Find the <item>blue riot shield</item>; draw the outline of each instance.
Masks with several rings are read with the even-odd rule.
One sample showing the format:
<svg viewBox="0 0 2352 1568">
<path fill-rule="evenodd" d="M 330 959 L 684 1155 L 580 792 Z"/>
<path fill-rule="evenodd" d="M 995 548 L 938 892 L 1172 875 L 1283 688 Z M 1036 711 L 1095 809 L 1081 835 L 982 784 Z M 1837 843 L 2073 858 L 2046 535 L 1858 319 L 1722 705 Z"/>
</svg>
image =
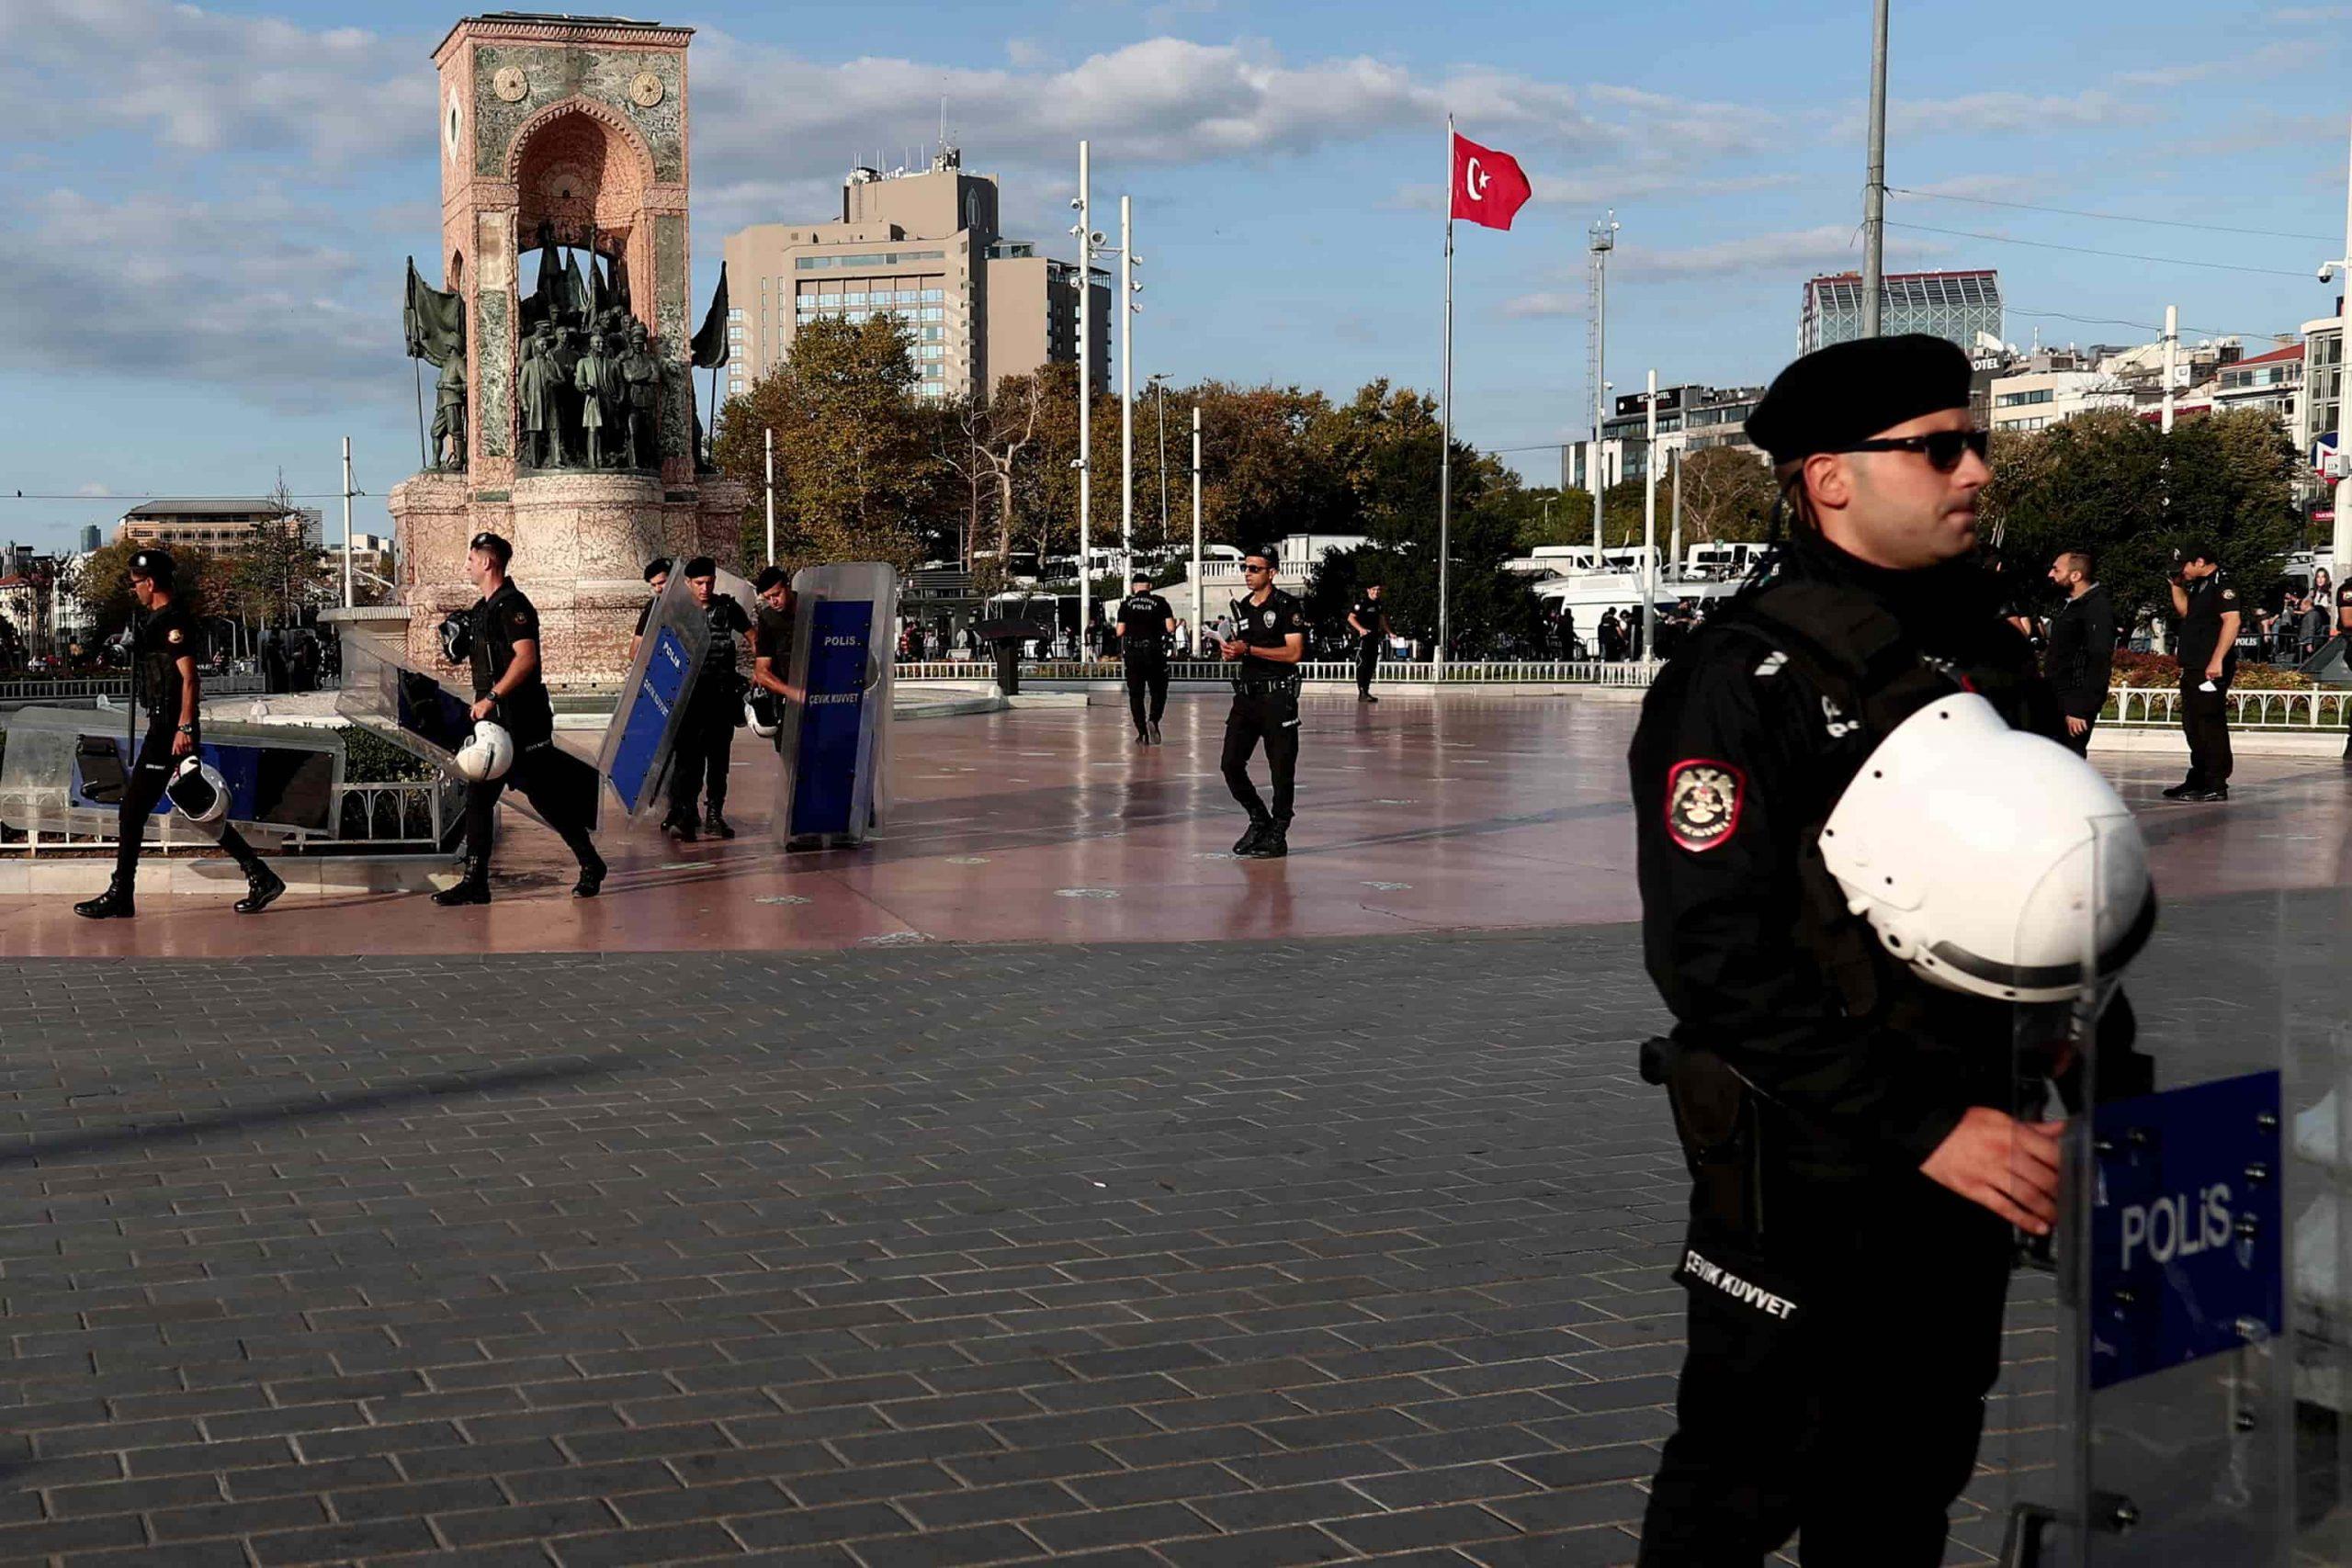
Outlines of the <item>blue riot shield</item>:
<svg viewBox="0 0 2352 1568">
<path fill-rule="evenodd" d="M 2021 1235 L 2002 1393 L 1993 1401 L 1985 1502 L 2007 1503 L 2002 1560 L 2019 1568 L 2132 1568 L 2208 1563 L 2258 1568 L 2346 1561 L 2345 1455 L 2337 1439 L 2347 1385 L 2344 1269 L 2347 1159 L 2336 1108 L 2352 1059 L 2342 889 L 2171 903 L 2145 955 L 2125 975 L 2103 974 L 2092 919 L 2083 919 L 2078 983 L 2063 1007 L 2021 1008 L 2015 1061 L 2018 1119 L 2059 1131 L 2057 1225 L 2048 1240 Z M 2124 823 L 2104 826 L 2092 855 L 2054 874 L 2053 907 L 2095 910 L 2114 898 Z M 2325 912 L 2292 908 L 2312 897 L 2331 906 Z"/>
<path fill-rule="evenodd" d="M 802 569 L 793 579 L 797 604 L 788 683 L 799 697 L 785 704 L 777 740 L 781 766 L 773 818 L 775 841 L 784 849 L 835 847 L 858 844 L 879 823 L 885 810 L 898 582 L 895 569 L 879 563 L 850 563 Z"/>
<path fill-rule="evenodd" d="M 125 716 L 111 711 L 32 707 L 7 716 L 6 756 L 0 756 L 0 823 L 28 832 L 100 835 L 112 833 L 135 759 L 136 739 L 126 732 Z M 344 779 L 345 750 L 341 738 L 330 730 L 213 722 L 204 725 L 201 759 L 220 773 L 230 791 L 226 820 L 261 834 L 331 837 Z M 162 838 L 212 839 L 214 832 L 180 831 L 167 798 L 157 806 L 148 831 Z"/>
</svg>

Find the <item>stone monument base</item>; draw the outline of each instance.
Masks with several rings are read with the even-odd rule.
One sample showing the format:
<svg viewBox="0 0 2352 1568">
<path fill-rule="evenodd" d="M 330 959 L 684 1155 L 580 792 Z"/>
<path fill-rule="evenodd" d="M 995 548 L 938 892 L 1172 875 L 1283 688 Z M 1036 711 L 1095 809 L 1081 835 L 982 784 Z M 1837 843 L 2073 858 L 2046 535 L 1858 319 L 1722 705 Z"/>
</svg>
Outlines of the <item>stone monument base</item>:
<svg viewBox="0 0 2352 1568">
<path fill-rule="evenodd" d="M 469 608 L 479 596 L 464 572 L 468 541 L 479 531 L 498 533 L 514 547 L 509 573 L 539 610 L 543 670 L 551 687 L 613 687 L 625 677 L 637 613 L 646 599 L 642 565 L 656 555 L 680 561 L 707 553 L 727 567 L 738 567 L 746 488 L 738 482 L 706 474 L 693 489 L 667 489 L 654 473 L 564 471 L 519 477 L 509 491 L 473 491 L 465 475 L 421 472 L 395 487 L 387 501 L 397 531 L 399 600 L 407 612 L 407 645 L 413 662 L 439 660 L 438 625 L 447 615 Z"/>
</svg>

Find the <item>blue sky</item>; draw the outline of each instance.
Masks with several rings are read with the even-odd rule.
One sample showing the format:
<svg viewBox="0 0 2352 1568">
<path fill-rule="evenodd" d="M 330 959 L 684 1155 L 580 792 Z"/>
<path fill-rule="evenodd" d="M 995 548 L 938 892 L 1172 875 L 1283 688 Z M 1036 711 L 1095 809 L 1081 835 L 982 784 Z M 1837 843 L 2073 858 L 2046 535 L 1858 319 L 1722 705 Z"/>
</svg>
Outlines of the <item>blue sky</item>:
<svg viewBox="0 0 2352 1568">
<path fill-rule="evenodd" d="M 691 55 L 696 274 L 707 293 L 724 233 L 746 222 L 822 217 L 853 152 L 912 148 L 934 137 L 940 95 L 968 166 L 1002 177 L 1008 230 L 1065 249 L 1078 136 L 1093 139 L 1099 211 L 1133 194 L 1146 283 L 1136 370 L 1347 389 L 1377 375 L 1434 388 L 1440 365 L 1442 117 L 1526 164 L 1537 195 L 1510 234 L 1464 229 L 1457 259 L 1457 427 L 1487 448 L 1545 447 L 1585 425 L 1584 231 L 1610 205 L 1623 226 L 1609 298 L 1611 380 L 1762 381 L 1791 355 L 1803 279 L 1858 262 L 1869 6 L 1688 0 L 1675 6 L 1216 0 L 768 6 L 717 0 L 657 17 L 700 28 Z M 0 0 L 0 78 L 13 129 L 1 152 L 0 276 L 16 294 L 0 352 L 0 536 L 52 546 L 122 510 L 109 494 L 254 492 L 283 470 L 298 492 L 334 492 L 340 435 L 354 436 L 363 532 L 385 527 L 379 494 L 418 465 L 412 378 L 398 346 L 401 258 L 434 253 L 438 194 L 430 49 L 458 13 L 404 5 L 170 6 L 152 0 Z M 2313 267 L 2343 248 L 2351 6 L 1980 2 L 1965 9 L 1894 0 L 1889 175 L 1890 214 L 1890 266 L 1999 266 L 2013 341 L 2143 341 L 2172 302 L 2190 334 L 2287 333 L 2334 307 Z M 2168 226 L 2032 211 L 2001 202 L 2167 220 Z M 1552 479 L 1549 451 L 1512 451 L 1532 480 Z"/>
</svg>

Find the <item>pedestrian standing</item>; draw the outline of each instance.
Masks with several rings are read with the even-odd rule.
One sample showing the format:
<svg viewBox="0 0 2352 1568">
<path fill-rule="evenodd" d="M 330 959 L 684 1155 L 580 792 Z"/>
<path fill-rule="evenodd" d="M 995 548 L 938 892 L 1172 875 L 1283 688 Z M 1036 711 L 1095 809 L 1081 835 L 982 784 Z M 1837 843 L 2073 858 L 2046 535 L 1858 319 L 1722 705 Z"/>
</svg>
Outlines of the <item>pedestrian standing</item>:
<svg viewBox="0 0 2352 1568">
<path fill-rule="evenodd" d="M 1244 555 L 1242 571 L 1251 592 L 1234 603 L 1235 632 L 1220 645 L 1220 657 L 1233 665 L 1234 701 L 1227 721 L 1220 767 L 1232 795 L 1249 813 L 1250 826 L 1231 852 L 1243 858 L 1280 858 L 1287 854 L 1286 833 L 1294 817 L 1295 776 L 1299 743 L 1299 663 L 1305 653 L 1306 619 L 1296 598 L 1274 586 L 1274 557 L 1262 549 Z M 1249 761 L 1261 739 L 1267 753 L 1272 795 L 1271 811 L 1248 775 Z"/>
<path fill-rule="evenodd" d="M 2162 792 L 2166 799 L 2203 803 L 2227 802 L 2233 759 L 2228 719 L 2228 694 L 2237 663 L 2236 633 L 2242 617 L 2237 591 L 2225 581 L 2212 546 L 2200 543 L 2183 547 L 2170 592 L 2178 623 L 2179 697 L 2183 728 L 2190 752 L 2189 769 L 2182 783 Z"/>
<path fill-rule="evenodd" d="M 2049 623 L 2043 670 L 2056 692 L 2065 716 L 2066 743 L 2079 754 L 2086 752 L 2090 734 L 2108 699 L 2115 639 L 2113 604 L 2105 587 L 2094 581 L 2095 557 L 2087 548 L 2073 548 L 2056 556 L 2048 577 L 2067 599 Z"/>
<path fill-rule="evenodd" d="M 476 700 L 469 713 L 472 722 L 500 725 L 511 738 L 514 761 L 503 776 L 468 782 L 465 807 L 466 872 L 458 884 L 433 895 L 433 903 L 446 907 L 488 904 L 496 803 L 509 784 L 519 789 L 573 853 L 581 870 L 572 895 L 582 899 L 597 897 L 607 868 L 590 840 L 588 819 L 578 802 L 561 790 L 552 765 L 556 762 L 551 701 L 542 675 L 539 624 L 535 606 L 506 571 L 513 547 L 501 536 L 485 530 L 469 541 L 466 567 L 481 595 L 464 617 L 465 637 L 452 658 L 469 662 Z"/>
<path fill-rule="evenodd" d="M 142 615 L 129 635 L 135 701 L 148 715 L 146 734 L 130 763 L 119 803 L 114 874 L 104 894 L 74 905 L 76 914 L 90 919 L 127 919 L 135 916 L 135 887 L 138 862 L 147 819 L 183 771 L 197 773 L 196 791 L 221 788 L 217 773 L 205 780 L 201 760 L 199 661 L 204 658 L 202 625 L 178 599 L 175 564 L 166 551 L 136 551 L 127 568 L 131 598 Z M 246 876 L 247 895 L 232 907 L 240 914 L 259 913 L 284 893 L 286 885 L 226 818 L 226 801 L 217 801 L 204 821 L 184 813 L 197 829 L 213 837 Z"/>
<path fill-rule="evenodd" d="M 1355 638 L 1354 660 L 1359 703 L 1377 703 L 1370 689 L 1390 626 L 1381 602 L 1385 585 L 1376 581 L 1366 584 L 1346 619 Z"/>
<path fill-rule="evenodd" d="M 717 566 L 713 558 L 703 556 L 691 558 L 684 569 L 694 604 L 707 615 L 708 631 L 703 661 L 673 745 L 669 811 L 662 826 L 684 843 L 696 840 L 698 805 L 700 809 L 700 830 L 720 840 L 737 836 L 722 816 L 728 793 L 733 734 L 741 717 L 742 691 L 739 671 L 737 637 L 752 630 L 749 618 L 731 596 L 716 592 Z"/>
</svg>

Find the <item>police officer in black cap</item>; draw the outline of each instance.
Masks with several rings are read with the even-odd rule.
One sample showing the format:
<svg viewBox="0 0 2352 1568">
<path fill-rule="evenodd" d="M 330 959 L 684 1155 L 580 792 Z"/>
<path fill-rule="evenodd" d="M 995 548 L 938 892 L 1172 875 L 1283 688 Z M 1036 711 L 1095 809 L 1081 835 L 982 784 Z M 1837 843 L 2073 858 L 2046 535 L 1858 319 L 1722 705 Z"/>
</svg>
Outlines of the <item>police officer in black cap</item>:
<svg viewBox="0 0 2352 1568">
<path fill-rule="evenodd" d="M 1165 598 L 1153 592 L 1150 577 L 1137 572 L 1131 581 L 1131 593 L 1118 607 L 1116 621 L 1124 678 L 1137 745 L 1161 744 L 1160 721 L 1165 710 L 1170 677 L 1168 651 L 1176 613 Z"/>
<path fill-rule="evenodd" d="M 134 917 L 137 863 L 146 822 L 178 770 L 200 755 L 200 664 L 205 656 L 201 625 L 178 601 L 175 562 L 167 553 L 151 548 L 133 554 L 127 572 L 132 598 L 143 615 L 132 632 L 131 666 L 135 698 L 148 715 L 148 727 L 119 801 L 115 872 L 104 894 L 75 905 L 75 913 L 90 919 Z M 260 913 L 285 892 L 285 884 L 222 815 L 198 826 L 212 835 L 245 874 L 249 891 L 232 907 L 239 913 Z"/>
<path fill-rule="evenodd" d="M 552 705 L 542 674 L 539 623 L 535 606 L 506 572 L 513 548 L 505 538 L 485 530 L 470 539 L 466 564 L 481 595 L 466 614 L 467 634 L 456 654 L 469 662 L 476 700 L 469 717 L 501 725 L 512 738 L 514 760 L 503 776 L 468 783 L 465 811 L 466 870 L 460 882 L 432 896 L 434 903 L 446 907 L 489 904 L 489 880 L 497 800 L 508 784 L 519 789 L 575 856 L 581 871 L 572 894 L 581 899 L 597 897 L 608 869 L 589 838 L 587 811 L 563 789 L 550 765 L 555 760 Z"/>
<path fill-rule="evenodd" d="M 731 595 L 717 592 L 715 558 L 706 556 L 691 558 L 683 569 L 695 604 L 709 618 L 704 661 L 673 743 L 668 813 L 662 826 L 681 841 L 695 841 L 697 801 L 706 801 L 699 829 L 718 840 L 737 837 L 722 814 L 729 788 L 733 733 L 741 720 L 743 694 L 739 670 L 737 637 L 753 629 L 749 616 Z"/>
<path fill-rule="evenodd" d="M 649 590 L 649 600 L 641 607 L 634 627 L 629 653 L 632 665 L 639 654 L 646 629 L 665 592 L 673 562 L 666 557 L 656 557 L 649 560 L 644 567 L 643 575 Z"/>
<path fill-rule="evenodd" d="M 2236 636 L 2244 615 L 2236 590 L 2225 581 L 2215 549 L 2201 542 L 2183 548 L 2170 590 L 2178 620 L 2178 674 L 2182 722 L 2191 761 L 2183 783 L 2161 792 L 2166 799 L 2216 804 L 2229 800 L 2228 782 L 2234 766 L 2226 704 L 2237 664 Z"/>
<path fill-rule="evenodd" d="M 1371 693 L 1371 687 L 1390 627 L 1382 600 L 1383 584 L 1376 581 L 1365 584 L 1346 620 L 1356 639 L 1355 671 L 1359 703 L 1376 703 L 1379 699 Z"/>
<path fill-rule="evenodd" d="M 1298 748 L 1300 673 L 1296 668 L 1305 654 L 1306 619 L 1297 599 L 1274 585 L 1274 557 L 1259 549 L 1244 556 L 1242 570 L 1251 592 L 1233 604 L 1236 634 L 1220 644 L 1221 658 L 1236 665 L 1232 679 L 1235 699 L 1227 718 L 1220 766 L 1233 797 L 1248 810 L 1250 825 L 1231 852 L 1244 858 L 1282 858 L 1287 854 L 1286 831 L 1293 818 L 1294 784 Z M 1261 739 L 1266 748 L 1272 790 L 1272 811 L 1257 792 L 1248 773 L 1249 761 Z"/>
<path fill-rule="evenodd" d="M 1761 576 L 1691 637 L 1649 693 L 1630 755 L 1647 967 L 1676 1020 L 1671 1036 L 1644 1047 L 1643 1076 L 1667 1085 L 1695 1183 L 1679 1280 L 1690 1292 L 1677 1420 L 1652 1490 L 1639 1562 L 1647 1568 L 1755 1568 L 1801 1529 L 1807 1568 L 1927 1568 L 1944 1560 L 1948 1506 L 1970 1478 L 1998 1353 L 2014 1226 L 2045 1235 L 2057 1216 L 2057 1126 L 2012 1116 L 2014 1014 L 2006 1003 L 1937 988 L 1891 955 L 1848 904 L 1820 853 L 1824 822 L 1880 741 L 1906 716 L 1962 691 L 1980 693 L 2012 728 L 2060 739 L 2064 716 L 1978 559 L 1975 503 L 1990 476 L 1984 434 L 1971 427 L 1968 361 L 1946 340 L 1916 335 L 1849 342 L 1803 357 L 1780 375 L 1747 425 L 1773 461 L 1793 535 Z M 2128 1008 L 2110 1005 L 2101 1024 L 2101 1074 L 2130 1062 Z"/>
</svg>

